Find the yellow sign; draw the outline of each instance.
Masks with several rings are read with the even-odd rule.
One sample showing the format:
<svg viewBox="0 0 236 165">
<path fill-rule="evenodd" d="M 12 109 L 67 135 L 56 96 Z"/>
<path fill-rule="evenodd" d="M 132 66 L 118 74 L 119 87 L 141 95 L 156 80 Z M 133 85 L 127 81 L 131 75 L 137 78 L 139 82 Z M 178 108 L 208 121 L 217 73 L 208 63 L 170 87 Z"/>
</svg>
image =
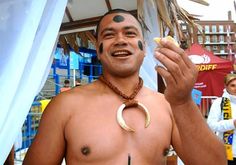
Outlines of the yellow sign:
<svg viewBox="0 0 236 165">
<path fill-rule="evenodd" d="M 40 101 L 42 108 L 41 107 L 42 112 L 43 112 L 48 104 L 51 100 L 50 99 L 46 99 L 44 100 L 40 100 Z"/>
<path fill-rule="evenodd" d="M 204 71 L 215 70 L 217 68 L 217 64 L 207 64 L 203 65 L 204 64 L 200 65 L 197 65 L 198 70 L 200 71 Z"/>
</svg>

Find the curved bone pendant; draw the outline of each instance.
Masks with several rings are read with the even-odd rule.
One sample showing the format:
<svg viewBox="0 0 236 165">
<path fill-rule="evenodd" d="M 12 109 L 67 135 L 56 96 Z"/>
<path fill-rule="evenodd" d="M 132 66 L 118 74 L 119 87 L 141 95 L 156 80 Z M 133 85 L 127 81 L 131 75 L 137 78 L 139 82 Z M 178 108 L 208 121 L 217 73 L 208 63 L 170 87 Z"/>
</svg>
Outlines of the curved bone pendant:
<svg viewBox="0 0 236 165">
<path fill-rule="evenodd" d="M 119 124 L 124 130 L 132 132 L 135 132 L 135 130 L 127 125 L 124 119 L 123 120 L 123 115 L 122 113 L 123 111 L 127 106 L 123 103 L 119 108 L 117 112 L 117 120 Z M 150 120 L 150 115 L 146 107 L 142 104 L 138 102 L 137 105 L 138 103 L 138 107 L 141 107 L 138 109 L 142 109 L 145 113 L 145 128 L 147 128 L 150 124 L 151 118 Z"/>
</svg>

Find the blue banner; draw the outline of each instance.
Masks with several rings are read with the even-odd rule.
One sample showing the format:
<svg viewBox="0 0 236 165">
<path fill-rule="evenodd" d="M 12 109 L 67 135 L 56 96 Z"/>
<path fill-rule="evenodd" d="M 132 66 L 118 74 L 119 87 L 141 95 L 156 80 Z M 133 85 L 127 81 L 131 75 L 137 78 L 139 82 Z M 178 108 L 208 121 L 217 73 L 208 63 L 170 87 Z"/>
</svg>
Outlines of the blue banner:
<svg viewBox="0 0 236 165">
<path fill-rule="evenodd" d="M 201 100 L 202 92 L 198 90 L 194 89 L 192 91 L 192 97 L 194 102 L 198 105 L 202 104 L 201 103 Z"/>
<path fill-rule="evenodd" d="M 79 69 L 79 63 L 78 54 L 73 51 L 70 51 L 70 69 Z"/>
</svg>

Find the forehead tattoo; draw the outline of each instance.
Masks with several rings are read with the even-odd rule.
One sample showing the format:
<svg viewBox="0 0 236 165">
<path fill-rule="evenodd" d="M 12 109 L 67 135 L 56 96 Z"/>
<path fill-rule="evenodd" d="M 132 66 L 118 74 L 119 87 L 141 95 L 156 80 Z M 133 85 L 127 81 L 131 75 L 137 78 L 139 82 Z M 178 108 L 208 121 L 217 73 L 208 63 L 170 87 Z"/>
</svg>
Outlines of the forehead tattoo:
<svg viewBox="0 0 236 165">
<path fill-rule="evenodd" d="M 113 21 L 119 23 L 119 22 L 123 22 L 125 18 L 123 16 L 119 15 L 115 15 L 113 18 Z"/>
</svg>

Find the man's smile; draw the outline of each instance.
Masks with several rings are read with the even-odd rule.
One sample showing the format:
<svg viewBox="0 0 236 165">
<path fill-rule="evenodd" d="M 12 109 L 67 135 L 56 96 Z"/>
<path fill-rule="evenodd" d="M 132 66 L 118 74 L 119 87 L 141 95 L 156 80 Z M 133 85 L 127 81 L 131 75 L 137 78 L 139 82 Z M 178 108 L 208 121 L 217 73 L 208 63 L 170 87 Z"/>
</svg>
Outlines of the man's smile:
<svg viewBox="0 0 236 165">
<path fill-rule="evenodd" d="M 114 57 L 124 57 L 128 56 L 132 54 L 130 51 L 126 50 L 117 50 L 113 52 L 110 54 Z"/>
</svg>

